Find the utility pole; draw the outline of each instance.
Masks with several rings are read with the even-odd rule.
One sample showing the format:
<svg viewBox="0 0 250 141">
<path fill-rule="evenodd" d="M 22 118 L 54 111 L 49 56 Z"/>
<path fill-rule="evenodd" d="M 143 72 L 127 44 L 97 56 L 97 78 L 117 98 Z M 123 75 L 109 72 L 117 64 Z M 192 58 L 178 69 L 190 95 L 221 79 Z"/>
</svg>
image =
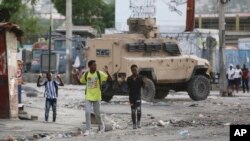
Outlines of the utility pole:
<svg viewBox="0 0 250 141">
<path fill-rule="evenodd" d="M 227 93 L 226 76 L 225 59 L 225 53 L 224 55 L 225 47 L 225 23 L 226 25 L 225 20 L 225 12 L 224 7 L 226 3 L 225 0 L 219 0 L 219 47 L 220 63 L 220 94 L 221 96 L 225 94 L 226 93 Z"/>
<path fill-rule="evenodd" d="M 215 76 L 215 75 L 216 69 L 215 71 L 216 65 L 215 66 L 216 62 L 215 64 L 216 49 L 216 44 L 217 46 L 216 39 L 213 37 L 212 36 L 210 32 L 209 33 L 206 39 L 206 46 L 209 52 L 209 56 L 208 59 L 210 64 L 212 68 L 212 72 L 213 74 L 211 75 Z"/>
<path fill-rule="evenodd" d="M 51 39 L 52 25 L 52 3 L 50 6 L 50 20 L 49 33 L 49 57 L 48 62 L 49 60 L 48 65 L 48 71 L 50 74 L 51 70 Z"/>
<path fill-rule="evenodd" d="M 71 79 L 72 63 L 72 59 L 71 61 L 72 57 L 71 58 L 72 54 L 72 0 L 66 0 L 66 58 L 67 62 L 66 69 L 66 83 L 69 84 L 71 83 Z"/>
</svg>

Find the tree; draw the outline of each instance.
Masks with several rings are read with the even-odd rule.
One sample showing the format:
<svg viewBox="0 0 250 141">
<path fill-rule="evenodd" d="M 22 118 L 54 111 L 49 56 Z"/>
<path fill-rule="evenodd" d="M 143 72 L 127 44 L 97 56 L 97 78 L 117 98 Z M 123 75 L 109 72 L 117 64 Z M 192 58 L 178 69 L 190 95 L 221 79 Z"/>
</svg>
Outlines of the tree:
<svg viewBox="0 0 250 141">
<path fill-rule="evenodd" d="M 1 21 L 9 21 L 11 17 L 11 15 L 12 15 L 18 11 L 19 10 L 19 6 L 23 3 L 22 2 L 21 0 L 2 0 L 1 4 L 0 2 Z"/>
<path fill-rule="evenodd" d="M 1 21 L 7 22 L 11 22 L 16 24 L 20 26 L 20 27 L 24 32 L 24 37 L 25 41 L 35 34 L 41 34 L 44 29 L 42 25 L 40 23 L 41 19 L 40 19 L 36 16 L 35 15 L 33 10 L 26 5 L 29 3 L 32 5 L 36 4 L 37 0 L 2 0 L 2 1 L 0 4 L 0 9 L 3 14 L 1 15 L 0 13 Z M 2 20 L 2 15 L 3 15 L 4 16 Z"/>
<path fill-rule="evenodd" d="M 72 21 L 74 25 L 90 25 L 94 27 L 98 30 L 103 32 L 104 30 L 104 28 L 109 28 L 114 26 L 114 2 L 108 3 L 106 3 L 102 0 L 72 0 L 72 12 L 73 16 L 72 17 Z M 66 0 L 52 0 L 52 1 L 54 4 L 59 13 L 63 14 L 61 15 L 66 15 Z"/>
<path fill-rule="evenodd" d="M 1 13 L 5 13 L 0 16 L 2 17 L 4 16 L 5 17 L 5 21 L 9 21 L 12 15 L 16 14 L 16 13 L 21 11 L 19 11 L 25 4 L 30 3 L 31 5 L 35 5 L 38 0 L 23 0 L 25 1 L 19 0 L 1 0 L 0 3 L 0 7 Z"/>
</svg>

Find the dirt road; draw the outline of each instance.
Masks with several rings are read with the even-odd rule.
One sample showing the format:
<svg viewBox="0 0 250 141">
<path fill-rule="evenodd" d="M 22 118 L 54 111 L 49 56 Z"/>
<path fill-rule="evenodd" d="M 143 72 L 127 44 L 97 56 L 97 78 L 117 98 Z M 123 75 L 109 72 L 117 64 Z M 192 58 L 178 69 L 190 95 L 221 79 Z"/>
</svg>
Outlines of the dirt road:
<svg viewBox="0 0 250 141">
<path fill-rule="evenodd" d="M 132 124 L 130 114 L 130 108 L 127 96 L 115 96 L 113 100 L 109 103 L 103 102 L 101 108 L 104 120 L 107 125 L 114 129 L 101 134 L 96 133 L 90 136 L 86 137 L 80 134 L 84 127 L 85 118 L 84 113 L 84 87 L 68 85 L 59 89 L 58 108 L 58 117 L 56 123 L 51 123 L 52 113 L 50 113 L 50 123 L 44 123 L 44 105 L 43 88 L 36 88 L 35 84 L 27 84 L 24 86 L 23 97 L 23 102 L 25 105 L 25 111 L 27 111 L 29 115 L 34 115 L 38 116 L 38 121 L 22 120 L 0 120 L 0 140 L 6 139 L 8 135 L 16 139 L 21 140 L 67 140 L 72 141 L 79 140 L 125 141 L 149 141 L 153 140 L 158 141 L 171 140 L 176 141 L 180 140 L 195 141 L 229 141 L 229 124 L 250 124 L 250 94 L 239 93 L 236 97 L 220 97 L 218 91 L 213 91 L 206 101 L 193 102 L 186 93 L 171 93 L 164 100 L 156 101 L 153 103 L 143 102 L 142 107 L 142 129 L 132 129 Z M 26 97 L 27 93 L 35 93 L 39 95 L 32 97 Z M 96 131 L 97 127 L 95 125 L 92 130 Z"/>
</svg>

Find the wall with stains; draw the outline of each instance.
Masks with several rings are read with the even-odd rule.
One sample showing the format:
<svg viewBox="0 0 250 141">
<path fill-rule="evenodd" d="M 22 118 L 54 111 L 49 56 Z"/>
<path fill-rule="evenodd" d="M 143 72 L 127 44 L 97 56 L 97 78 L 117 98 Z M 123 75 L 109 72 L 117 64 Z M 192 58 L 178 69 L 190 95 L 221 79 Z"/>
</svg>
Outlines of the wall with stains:
<svg viewBox="0 0 250 141">
<path fill-rule="evenodd" d="M 17 39 L 16 35 L 12 32 L 9 32 L 5 30 L 1 29 L 0 32 L 0 91 L 1 89 L 0 96 L 0 118 L 16 118 L 18 115 L 18 103 L 17 84 L 16 74 L 17 70 L 16 58 L 17 50 Z"/>
<path fill-rule="evenodd" d="M 9 92 L 10 110 L 10 117 L 13 118 L 17 117 L 18 115 L 18 102 L 17 85 L 18 82 L 16 77 L 17 69 L 17 57 L 16 59 L 17 51 L 17 39 L 14 33 L 10 32 L 6 32 L 6 38 L 7 50 L 7 54 L 8 60 L 7 58 L 8 70 L 8 74 L 9 88 Z"/>
</svg>

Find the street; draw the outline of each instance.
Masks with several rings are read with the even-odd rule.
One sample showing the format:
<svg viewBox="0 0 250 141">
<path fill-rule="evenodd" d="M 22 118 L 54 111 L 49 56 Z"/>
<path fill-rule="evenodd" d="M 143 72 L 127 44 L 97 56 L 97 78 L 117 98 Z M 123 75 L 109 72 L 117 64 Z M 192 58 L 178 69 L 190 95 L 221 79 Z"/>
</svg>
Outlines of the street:
<svg viewBox="0 0 250 141">
<path fill-rule="evenodd" d="M 250 0 L 128 0 L 67 0 L 0 0 L 0 141 L 80 141 L 84 140 L 92 141 L 216 141 L 242 140 L 242 138 L 250 135 L 247 131 L 250 124 L 250 98 L 249 85 L 250 57 Z M 73 85 L 82 83 L 88 86 L 86 91 L 84 85 Z M 103 119 L 105 126 L 98 126 Z M 141 122 L 136 123 L 136 115 Z M 144 100 L 140 101 L 140 92 Z M 54 79 L 60 82 L 56 85 Z M 42 86 L 40 81 L 45 80 Z M 124 96 L 129 93 L 130 97 Z M 243 93 L 246 89 L 247 93 Z"/>
<path fill-rule="evenodd" d="M 211 140 L 216 141 L 229 141 L 229 124 L 250 124 L 250 108 L 249 104 L 250 94 L 239 93 L 234 97 L 220 97 L 218 91 L 212 91 L 207 100 L 197 102 L 191 100 L 186 92 L 178 93 L 170 93 L 166 99 L 157 101 L 151 103 L 143 101 L 142 108 L 142 129 L 132 129 L 132 125 L 130 113 L 130 108 L 127 96 L 115 96 L 110 103 L 102 102 L 101 108 L 103 120 L 109 129 L 112 125 L 113 130 L 101 134 L 95 133 L 97 129 L 97 126 L 93 125 L 93 134 L 86 137 L 81 134 L 84 129 L 85 116 L 84 111 L 84 86 L 78 86 L 68 85 L 59 88 L 59 93 L 57 113 L 57 119 L 56 123 L 52 123 L 52 112 L 50 112 L 49 123 L 44 122 L 44 99 L 43 94 L 44 88 L 37 88 L 34 83 L 28 83 L 23 86 L 23 97 L 24 109 L 30 117 L 31 115 L 38 116 L 38 120 L 21 120 L 17 119 L 7 120 L 0 119 L 0 140 L 4 140 L 8 138 L 13 138 L 19 140 L 92 140 L 131 141 L 135 140 L 144 141 L 156 140 L 157 141 L 170 140 L 207 141 Z M 36 97 L 35 93 L 39 94 Z M 27 93 L 29 97 L 26 96 Z"/>
</svg>

